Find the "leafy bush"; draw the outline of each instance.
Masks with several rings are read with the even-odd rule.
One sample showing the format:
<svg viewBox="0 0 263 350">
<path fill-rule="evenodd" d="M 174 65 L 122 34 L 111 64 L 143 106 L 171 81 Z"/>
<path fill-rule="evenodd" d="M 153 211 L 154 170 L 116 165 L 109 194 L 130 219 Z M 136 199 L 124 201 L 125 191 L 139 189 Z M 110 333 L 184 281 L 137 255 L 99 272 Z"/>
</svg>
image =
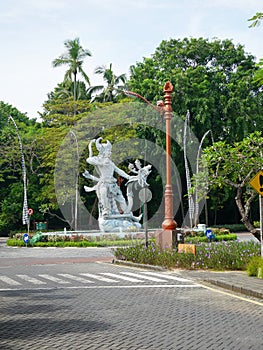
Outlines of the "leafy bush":
<svg viewBox="0 0 263 350">
<path fill-rule="evenodd" d="M 249 262 L 247 266 L 247 272 L 248 276 L 253 276 L 261 278 L 263 278 L 263 259 L 259 256 L 254 256 L 256 257 L 252 257 L 252 258 Z"/>
<path fill-rule="evenodd" d="M 250 260 L 252 256 L 258 256 L 260 253 L 260 244 L 252 242 L 224 242 L 208 244 L 200 244 L 197 248 L 197 252 L 195 262 L 195 268 L 199 268 L 219 270 L 245 270 L 247 265 Z"/>
<path fill-rule="evenodd" d="M 182 267 L 187 268 L 192 267 L 191 266 L 194 261 L 194 255 L 190 253 L 180 254 L 182 253 L 176 253 L 169 250 L 162 250 L 156 246 L 153 241 L 148 247 L 142 244 L 134 245 L 130 247 L 125 247 L 117 248 L 113 249 L 114 254 L 117 259 L 130 261 L 143 264 L 156 265 L 163 266 L 167 268 L 178 267 Z"/>
<path fill-rule="evenodd" d="M 227 224 L 223 226 L 221 225 L 217 225 L 214 227 L 212 227 L 213 231 L 215 229 L 227 229 L 231 232 L 238 232 L 247 231 L 247 229 L 244 224 Z"/>
<path fill-rule="evenodd" d="M 97 240 L 96 237 L 77 235 L 53 235 L 47 236 L 43 235 L 41 241 L 33 243 L 28 243 L 27 246 L 30 247 L 96 247 L 119 246 L 125 246 L 134 244 L 134 242 L 142 242 L 142 240 L 130 240 L 121 239 L 113 240 L 103 238 L 105 237 L 109 237 L 105 236 Z M 26 245 L 23 240 L 23 234 L 17 234 L 15 238 L 11 238 L 7 240 L 7 246 L 14 246 L 25 247 Z"/>
<path fill-rule="evenodd" d="M 147 248 L 143 245 L 136 245 L 129 247 L 114 248 L 114 254 L 117 259 L 130 261 L 138 263 L 163 266 L 169 268 L 205 269 L 222 270 L 245 270 L 248 263 L 253 256 L 260 256 L 260 244 L 252 242 L 238 242 L 202 243 L 196 246 L 196 255 L 189 253 L 180 253 L 176 250 L 161 250 L 153 243 Z"/>
<path fill-rule="evenodd" d="M 22 247 L 26 246 L 26 245 L 22 239 L 20 240 L 13 238 L 9 238 L 11 239 L 8 239 L 6 243 L 8 247 L 9 246 L 13 246 Z"/>
<path fill-rule="evenodd" d="M 210 240 L 206 239 L 206 232 L 202 230 L 198 230 L 190 229 L 184 231 L 185 241 L 189 242 L 189 239 L 195 238 L 197 240 L 193 240 L 197 243 L 198 242 L 207 242 Z M 224 228 L 222 227 L 220 228 L 211 228 L 212 233 L 217 237 L 218 236 L 224 236 L 224 237 L 230 234 L 230 230 L 228 228 Z M 230 238 L 227 239 L 227 238 L 223 240 L 229 240 Z M 201 238 L 200 240 L 197 238 Z M 217 240 L 221 240 L 223 239 L 219 239 Z"/>
<path fill-rule="evenodd" d="M 227 235 L 230 234 L 230 230 L 227 228 L 221 227 L 223 228 L 212 228 L 212 232 L 217 236 Z"/>
<path fill-rule="evenodd" d="M 200 236 L 202 237 L 197 236 L 195 237 L 186 237 L 184 241 L 187 243 L 196 244 L 203 242 L 209 242 L 209 239 L 205 236 Z M 237 240 L 237 235 L 235 234 L 219 234 L 221 235 L 216 235 L 215 241 L 219 242 L 222 241 L 233 241 Z"/>
</svg>

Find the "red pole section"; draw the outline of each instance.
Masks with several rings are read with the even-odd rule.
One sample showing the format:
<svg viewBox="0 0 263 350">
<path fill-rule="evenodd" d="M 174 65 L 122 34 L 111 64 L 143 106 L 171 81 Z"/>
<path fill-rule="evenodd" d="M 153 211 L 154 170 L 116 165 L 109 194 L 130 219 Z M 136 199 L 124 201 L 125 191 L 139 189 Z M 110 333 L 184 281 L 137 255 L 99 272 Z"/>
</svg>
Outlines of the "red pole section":
<svg viewBox="0 0 263 350">
<path fill-rule="evenodd" d="M 161 227 L 165 230 L 176 230 L 177 224 L 174 219 L 173 208 L 173 194 L 171 182 L 171 129 L 172 107 L 172 99 L 173 85 L 169 81 L 165 83 L 164 90 L 165 95 L 164 96 L 164 108 L 165 112 L 164 116 L 166 124 L 166 178 L 165 195 L 164 193 L 165 199 L 165 217 Z"/>
</svg>

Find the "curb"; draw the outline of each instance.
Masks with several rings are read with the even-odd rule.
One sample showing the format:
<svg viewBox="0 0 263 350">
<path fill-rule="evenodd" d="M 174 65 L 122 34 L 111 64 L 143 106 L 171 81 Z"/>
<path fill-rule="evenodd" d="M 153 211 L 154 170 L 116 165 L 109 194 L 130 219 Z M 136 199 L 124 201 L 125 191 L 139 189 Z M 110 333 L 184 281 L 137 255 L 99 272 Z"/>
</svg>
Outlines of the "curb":
<svg viewBox="0 0 263 350">
<path fill-rule="evenodd" d="M 222 288 L 235 292 L 249 296 L 254 297 L 261 299 L 263 299 L 263 293 L 259 292 L 239 286 L 224 282 L 216 280 L 210 279 L 203 279 L 202 281 L 210 284 L 215 285 Z"/>
</svg>

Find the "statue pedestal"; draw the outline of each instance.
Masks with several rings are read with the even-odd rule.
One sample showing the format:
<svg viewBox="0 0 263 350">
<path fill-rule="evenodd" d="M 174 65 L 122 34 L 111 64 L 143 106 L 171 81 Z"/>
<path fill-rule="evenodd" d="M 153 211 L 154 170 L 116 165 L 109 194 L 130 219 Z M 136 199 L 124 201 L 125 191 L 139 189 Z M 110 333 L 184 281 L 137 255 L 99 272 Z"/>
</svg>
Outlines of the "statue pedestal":
<svg viewBox="0 0 263 350">
<path fill-rule="evenodd" d="M 114 215 L 104 218 L 99 218 L 99 227 L 102 232 L 136 232 L 141 228 L 141 224 L 137 221 L 133 219 L 134 218 L 130 215 L 125 215 L 122 214 L 118 215 Z"/>
</svg>

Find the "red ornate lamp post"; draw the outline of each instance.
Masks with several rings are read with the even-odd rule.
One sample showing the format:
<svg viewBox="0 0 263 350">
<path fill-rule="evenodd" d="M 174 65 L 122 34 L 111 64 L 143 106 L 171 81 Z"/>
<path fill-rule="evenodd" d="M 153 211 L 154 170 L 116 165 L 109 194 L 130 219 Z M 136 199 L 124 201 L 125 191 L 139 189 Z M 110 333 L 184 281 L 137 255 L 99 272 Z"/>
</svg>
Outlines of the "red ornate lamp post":
<svg viewBox="0 0 263 350">
<path fill-rule="evenodd" d="M 172 99 L 173 85 L 169 81 L 165 83 L 163 91 L 165 92 L 164 99 L 164 103 L 160 100 L 157 106 L 152 105 L 151 103 L 142 96 L 136 93 L 129 91 L 124 92 L 127 94 L 141 99 L 148 104 L 161 113 L 164 113 L 164 116 L 166 124 L 166 173 L 165 200 L 165 215 L 164 220 L 162 224 L 162 231 L 158 232 L 156 236 L 156 241 L 158 245 L 162 248 L 172 248 L 172 241 L 173 231 L 175 231 L 177 227 L 177 224 L 174 219 L 173 210 L 173 194 L 171 182 L 171 129 L 172 107 Z"/>
<path fill-rule="evenodd" d="M 165 217 L 162 226 L 163 230 L 176 230 L 177 224 L 174 219 L 173 210 L 173 194 L 171 182 L 171 129 L 172 107 L 172 98 L 173 86 L 170 81 L 165 83 L 164 90 L 165 95 L 164 98 L 164 116 L 166 124 L 166 175 L 165 198 Z"/>
</svg>

